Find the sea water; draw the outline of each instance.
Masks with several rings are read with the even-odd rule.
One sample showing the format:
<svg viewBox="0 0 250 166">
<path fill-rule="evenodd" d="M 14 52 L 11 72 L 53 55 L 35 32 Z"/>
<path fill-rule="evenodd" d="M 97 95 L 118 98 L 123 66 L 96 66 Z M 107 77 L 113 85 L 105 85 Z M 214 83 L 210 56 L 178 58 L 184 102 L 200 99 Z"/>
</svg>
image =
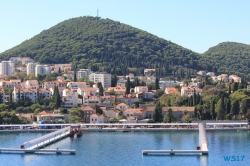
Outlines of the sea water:
<svg viewBox="0 0 250 166">
<path fill-rule="evenodd" d="M 198 131 L 187 131 L 147 132 L 84 132 L 82 137 L 78 138 L 65 138 L 45 148 L 52 149 L 60 148 L 65 149 L 76 149 L 76 155 L 62 154 L 12 154 L 0 153 L 0 165 L 7 166 L 21 166 L 25 165 L 36 166 L 40 165 L 45 166 L 79 166 L 142 166 L 146 165 L 151 166 L 163 165 L 178 166 L 210 165 L 214 166 L 221 165 L 248 165 L 250 162 L 250 131 L 238 131 L 207 131 L 208 146 L 209 152 L 209 156 L 193 155 L 142 155 L 142 150 L 168 150 L 172 149 L 185 150 L 194 150 L 199 144 L 199 135 Z M 21 144 L 25 142 L 46 134 L 45 132 L 40 133 L 36 132 L 32 133 L 16 133 L 0 133 L 0 148 L 19 148 Z"/>
</svg>

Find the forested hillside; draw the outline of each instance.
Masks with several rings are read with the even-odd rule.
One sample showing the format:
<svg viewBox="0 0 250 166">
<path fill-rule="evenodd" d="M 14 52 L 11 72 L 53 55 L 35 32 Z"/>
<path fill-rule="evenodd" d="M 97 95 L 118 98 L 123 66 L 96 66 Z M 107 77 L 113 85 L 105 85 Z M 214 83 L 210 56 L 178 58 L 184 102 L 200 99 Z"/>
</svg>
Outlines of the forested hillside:
<svg viewBox="0 0 250 166">
<path fill-rule="evenodd" d="M 27 56 L 33 58 L 37 61 L 43 63 L 68 63 L 73 61 L 78 63 L 78 68 L 90 68 L 94 71 L 106 71 L 115 74 L 126 74 L 131 71 L 137 74 L 141 74 L 144 68 L 158 68 L 157 73 L 159 76 L 170 75 L 181 67 L 185 70 L 178 73 L 183 76 L 189 72 L 188 68 L 195 69 L 197 68 L 198 59 L 200 55 L 171 42 L 158 37 L 144 31 L 119 22 L 108 19 L 102 19 L 95 17 L 79 17 L 64 21 L 54 26 L 47 30 L 42 31 L 41 33 L 15 47 L 0 54 L 1 60 L 8 59 L 13 56 Z"/>
<path fill-rule="evenodd" d="M 194 70 L 202 70 L 213 71 L 221 73 L 235 74 L 249 76 L 250 70 L 250 45 L 230 42 L 221 43 L 211 48 L 203 54 L 198 54 L 188 49 L 186 49 L 176 44 L 153 35 L 147 32 L 113 20 L 94 17 L 79 17 L 64 21 L 48 29 L 43 31 L 39 34 L 15 47 L 0 54 L 0 60 L 6 60 L 13 56 L 27 56 L 33 58 L 37 62 L 52 64 L 59 63 L 68 63 L 72 62 L 78 64 L 78 68 L 89 68 L 94 71 L 106 71 L 112 74 L 124 75 L 132 72 L 137 75 L 142 74 L 144 68 L 155 68 L 158 76 L 173 76 L 180 80 L 185 78 L 188 79 L 197 72 Z"/>
<path fill-rule="evenodd" d="M 249 78 L 250 68 L 250 45 L 232 42 L 223 42 L 225 43 L 221 43 L 216 46 L 212 47 L 202 55 L 202 57 L 199 62 L 199 65 L 204 68 L 211 71 L 214 70 L 218 72 L 219 73 L 226 73 L 230 74 L 247 75 Z"/>
</svg>

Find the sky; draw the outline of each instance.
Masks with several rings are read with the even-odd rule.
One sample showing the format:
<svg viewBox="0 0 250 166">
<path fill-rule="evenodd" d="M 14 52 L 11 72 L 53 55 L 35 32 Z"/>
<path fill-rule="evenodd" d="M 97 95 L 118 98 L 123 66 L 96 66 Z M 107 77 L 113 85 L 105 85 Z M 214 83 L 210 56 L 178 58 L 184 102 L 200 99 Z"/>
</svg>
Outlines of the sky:
<svg viewBox="0 0 250 166">
<path fill-rule="evenodd" d="M 121 22 L 146 31 L 159 37 L 170 41 L 196 52 L 201 53 L 222 42 L 236 42 L 250 44 L 250 0 L 244 0 L 239 1 L 231 0 L 153 0 L 64 0 L 13 0 L 9 1 L 5 0 L 0 0 L 0 53 L 13 47 L 49 28 L 65 20 L 76 17 L 83 16 L 96 16 L 98 8 L 100 18 L 108 18 L 112 20 Z"/>
</svg>

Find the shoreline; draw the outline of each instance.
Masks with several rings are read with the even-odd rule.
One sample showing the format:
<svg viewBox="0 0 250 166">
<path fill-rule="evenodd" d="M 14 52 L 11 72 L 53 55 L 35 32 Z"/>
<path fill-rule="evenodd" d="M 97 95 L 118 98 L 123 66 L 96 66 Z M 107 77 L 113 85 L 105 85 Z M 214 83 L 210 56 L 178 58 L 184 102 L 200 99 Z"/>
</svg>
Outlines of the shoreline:
<svg viewBox="0 0 250 166">
<path fill-rule="evenodd" d="M 172 131 L 199 131 L 199 128 L 82 128 L 80 129 L 84 132 L 155 132 Z M 59 129 L 22 129 L 18 130 L 0 130 L 0 133 L 6 133 L 23 132 L 50 132 L 58 130 Z M 250 130 L 250 129 L 243 127 L 239 127 L 229 128 L 226 127 L 222 128 L 205 128 L 207 132 L 208 131 L 246 131 Z"/>
</svg>

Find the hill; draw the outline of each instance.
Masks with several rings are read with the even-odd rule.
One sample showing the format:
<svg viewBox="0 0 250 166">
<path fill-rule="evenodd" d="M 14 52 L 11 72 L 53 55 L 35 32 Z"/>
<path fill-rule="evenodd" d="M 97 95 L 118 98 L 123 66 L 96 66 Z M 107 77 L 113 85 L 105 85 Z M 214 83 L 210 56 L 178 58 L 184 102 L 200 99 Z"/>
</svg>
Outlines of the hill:
<svg viewBox="0 0 250 166">
<path fill-rule="evenodd" d="M 214 70 L 219 73 L 223 73 L 234 74 L 250 76 L 249 74 L 250 72 L 250 45 L 240 43 L 230 42 L 224 42 L 210 48 L 204 53 L 203 53 L 199 62 L 199 65 L 203 68 L 211 71 Z"/>
<path fill-rule="evenodd" d="M 171 42 L 158 37 L 144 31 L 122 23 L 108 19 L 102 19 L 95 17 L 79 17 L 64 21 L 44 31 L 30 39 L 25 41 L 19 45 L 0 54 L 0 60 L 6 60 L 13 56 L 27 56 L 35 59 L 35 61 L 43 63 L 64 63 L 75 62 L 78 64 L 78 68 L 90 68 L 94 71 L 105 71 L 118 74 L 126 74 L 129 72 L 133 72 L 136 74 L 141 74 L 144 68 L 157 68 L 157 74 L 160 76 L 170 74 L 181 66 L 186 69 L 189 68 L 196 69 L 199 58 L 200 55 Z"/>
</svg>

